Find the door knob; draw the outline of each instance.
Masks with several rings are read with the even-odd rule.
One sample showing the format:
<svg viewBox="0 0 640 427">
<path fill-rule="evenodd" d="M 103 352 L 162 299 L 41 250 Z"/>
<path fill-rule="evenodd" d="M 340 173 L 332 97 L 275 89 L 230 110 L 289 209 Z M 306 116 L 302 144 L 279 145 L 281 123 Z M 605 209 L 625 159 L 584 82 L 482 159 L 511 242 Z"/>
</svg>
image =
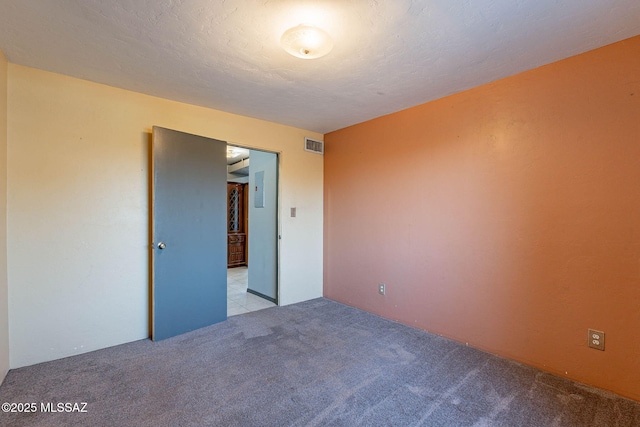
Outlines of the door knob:
<svg viewBox="0 0 640 427">
<path fill-rule="evenodd" d="M 166 248 L 166 244 L 164 242 L 160 242 L 160 244 L 159 242 L 157 246 L 158 248 L 158 249 L 162 250 Z"/>
</svg>

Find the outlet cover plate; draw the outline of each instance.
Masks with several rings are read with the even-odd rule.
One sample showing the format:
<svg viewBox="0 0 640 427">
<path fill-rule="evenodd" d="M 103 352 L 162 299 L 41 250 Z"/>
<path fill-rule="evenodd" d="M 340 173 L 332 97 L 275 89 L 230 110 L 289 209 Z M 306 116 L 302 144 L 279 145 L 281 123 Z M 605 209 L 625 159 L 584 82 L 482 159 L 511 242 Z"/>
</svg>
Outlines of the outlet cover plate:
<svg viewBox="0 0 640 427">
<path fill-rule="evenodd" d="M 588 329 L 588 346 L 595 349 L 599 350 L 604 351 L 605 339 L 605 334 L 604 332 L 592 329 Z"/>
<path fill-rule="evenodd" d="M 385 295 L 386 289 L 386 285 L 382 283 L 380 283 L 378 289 L 378 293 L 381 295 Z"/>
</svg>

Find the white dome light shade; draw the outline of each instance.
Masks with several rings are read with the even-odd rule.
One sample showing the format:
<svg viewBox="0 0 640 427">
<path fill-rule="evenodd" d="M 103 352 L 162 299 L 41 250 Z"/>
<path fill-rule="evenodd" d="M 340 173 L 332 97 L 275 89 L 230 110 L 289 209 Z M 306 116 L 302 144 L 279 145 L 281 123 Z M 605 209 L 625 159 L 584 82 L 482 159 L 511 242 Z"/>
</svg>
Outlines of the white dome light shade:
<svg viewBox="0 0 640 427">
<path fill-rule="evenodd" d="M 324 31 L 316 27 L 305 25 L 301 25 L 291 28 L 284 32 L 281 38 L 281 43 L 284 49 L 290 54 L 299 58 L 306 59 L 313 59 L 321 57 L 329 53 L 333 47 L 333 42 L 330 36 Z"/>
</svg>

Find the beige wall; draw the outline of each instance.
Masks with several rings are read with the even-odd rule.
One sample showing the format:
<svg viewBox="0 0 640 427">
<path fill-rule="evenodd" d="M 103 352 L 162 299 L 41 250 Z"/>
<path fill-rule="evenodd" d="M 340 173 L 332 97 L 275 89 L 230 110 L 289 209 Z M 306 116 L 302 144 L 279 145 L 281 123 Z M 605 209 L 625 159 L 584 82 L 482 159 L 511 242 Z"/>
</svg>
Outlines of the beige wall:
<svg viewBox="0 0 640 427">
<path fill-rule="evenodd" d="M 475 347 L 640 400 L 640 190 L 640 36 L 426 104 L 325 135 L 325 296 L 463 342 Z M 606 331 L 606 351 L 587 348 L 587 328 Z M 387 283 L 387 295 L 377 295 L 377 283 Z"/>
<path fill-rule="evenodd" d="M 6 231 L 7 219 L 7 188 L 6 184 L 7 174 L 6 162 L 7 142 L 7 71 L 8 65 L 6 60 L 2 51 L 0 49 L 0 383 L 2 382 L 9 368 L 9 337 L 8 314 L 8 294 L 7 271 L 7 235 Z"/>
<path fill-rule="evenodd" d="M 297 218 L 281 215 L 281 243 L 280 297 L 282 305 L 322 296 L 322 249 L 323 157 L 303 151 L 304 135 L 321 139 L 321 135 L 290 127 L 161 99 L 9 63 L 8 128 L 8 252 L 10 298 L 11 368 L 19 367 L 148 337 L 148 152 L 151 127 L 155 125 L 223 140 L 237 145 L 280 152 L 280 188 L 281 214 L 294 205 L 299 209 Z"/>
</svg>

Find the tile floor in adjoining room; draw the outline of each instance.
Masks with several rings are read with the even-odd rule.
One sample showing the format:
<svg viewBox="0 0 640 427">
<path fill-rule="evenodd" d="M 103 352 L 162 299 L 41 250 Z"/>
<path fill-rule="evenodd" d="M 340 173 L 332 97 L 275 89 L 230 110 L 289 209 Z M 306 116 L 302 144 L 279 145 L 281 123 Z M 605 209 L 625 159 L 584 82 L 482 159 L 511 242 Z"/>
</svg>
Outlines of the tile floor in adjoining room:
<svg viewBox="0 0 640 427">
<path fill-rule="evenodd" d="M 227 316 L 233 316 L 276 306 L 276 304 L 253 294 L 247 292 L 248 274 L 248 267 L 236 267 L 227 269 Z"/>
</svg>

